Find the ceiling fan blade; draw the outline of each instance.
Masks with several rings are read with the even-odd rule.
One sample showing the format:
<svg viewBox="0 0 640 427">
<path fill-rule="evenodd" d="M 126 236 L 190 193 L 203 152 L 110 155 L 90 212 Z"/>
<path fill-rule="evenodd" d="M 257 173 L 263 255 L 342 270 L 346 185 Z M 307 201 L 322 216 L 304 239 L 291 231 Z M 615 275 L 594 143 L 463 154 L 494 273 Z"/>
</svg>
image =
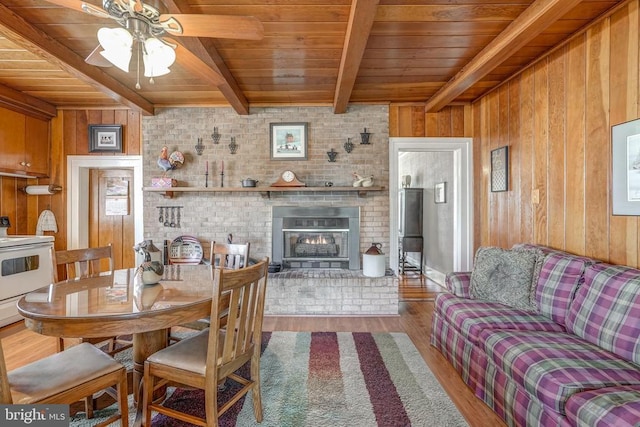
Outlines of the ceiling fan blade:
<svg viewBox="0 0 640 427">
<path fill-rule="evenodd" d="M 99 53 L 104 49 L 99 45 L 85 58 L 85 62 L 91 65 L 103 67 L 111 67 L 112 63 Z"/>
<path fill-rule="evenodd" d="M 103 9 L 97 6 L 78 0 L 44 0 L 49 3 L 64 7 L 86 13 L 106 18 L 113 18 Z"/>
<path fill-rule="evenodd" d="M 254 40 L 261 40 L 264 36 L 264 29 L 262 23 L 256 18 L 252 16 L 216 15 L 191 14 L 162 14 L 159 18 L 161 26 L 170 34 L 174 36 L 209 37 Z"/>
</svg>

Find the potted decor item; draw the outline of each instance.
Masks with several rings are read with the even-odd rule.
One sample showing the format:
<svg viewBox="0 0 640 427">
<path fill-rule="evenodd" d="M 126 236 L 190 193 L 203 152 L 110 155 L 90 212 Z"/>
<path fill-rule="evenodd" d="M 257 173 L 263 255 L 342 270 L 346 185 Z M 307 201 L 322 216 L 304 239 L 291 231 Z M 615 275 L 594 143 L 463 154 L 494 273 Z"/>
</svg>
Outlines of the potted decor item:
<svg viewBox="0 0 640 427">
<path fill-rule="evenodd" d="M 381 277 L 385 275 L 385 258 L 384 254 L 381 250 L 382 244 L 380 243 L 372 243 L 371 247 L 363 254 L 363 274 L 368 277 Z"/>
</svg>

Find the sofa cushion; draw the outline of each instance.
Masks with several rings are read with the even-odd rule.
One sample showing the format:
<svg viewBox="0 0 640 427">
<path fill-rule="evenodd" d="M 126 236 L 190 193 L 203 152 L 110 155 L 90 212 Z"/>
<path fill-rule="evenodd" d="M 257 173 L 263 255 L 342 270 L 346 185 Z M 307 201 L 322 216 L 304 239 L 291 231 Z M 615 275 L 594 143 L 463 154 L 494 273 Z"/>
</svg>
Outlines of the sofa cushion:
<svg viewBox="0 0 640 427">
<path fill-rule="evenodd" d="M 559 332 L 565 332 L 564 328 L 546 317 L 526 311 L 516 309 L 497 303 L 460 298 L 450 294 L 439 294 L 435 301 L 436 312 L 472 343 L 477 346 L 479 333 L 486 329 L 502 329 Z"/>
<path fill-rule="evenodd" d="M 479 336 L 479 341 L 486 352 L 488 358 L 518 384 L 545 404 L 561 414 L 565 414 L 565 407 L 568 397 L 587 390 L 620 385 L 640 385 L 640 370 L 637 365 L 622 359 L 611 353 L 568 333 L 494 330 L 483 330 Z"/>
<path fill-rule="evenodd" d="M 640 423 L 640 386 L 618 386 L 586 391 L 572 396 L 567 400 L 566 411 L 567 417 L 572 424 L 577 426 L 606 427 L 614 426 L 619 427 L 637 427 Z"/>
<path fill-rule="evenodd" d="M 534 292 L 534 285 L 541 254 L 534 250 L 510 250 L 494 247 L 482 247 L 477 250 L 473 269 L 471 276 L 470 292 L 472 297 L 476 299 L 504 304 L 517 309 L 532 311 L 536 311 Z"/>
<path fill-rule="evenodd" d="M 570 304 L 578 288 L 583 282 L 583 275 L 588 266 L 595 264 L 597 260 L 560 251 L 545 246 L 530 244 L 517 244 L 514 248 L 538 249 L 546 255 L 541 269 L 536 287 L 535 298 L 539 312 L 566 327 L 566 318 Z"/>
<path fill-rule="evenodd" d="M 471 272 L 449 272 L 445 277 L 445 284 L 447 289 L 454 295 L 460 297 L 467 298 L 471 298 L 470 290 Z"/>
<path fill-rule="evenodd" d="M 606 264 L 597 264 L 588 268 L 585 273 L 585 284 L 579 288 L 571 305 L 567 319 L 567 327 L 569 331 L 586 340 L 635 363 L 640 364 L 640 270 L 629 267 Z"/>
</svg>

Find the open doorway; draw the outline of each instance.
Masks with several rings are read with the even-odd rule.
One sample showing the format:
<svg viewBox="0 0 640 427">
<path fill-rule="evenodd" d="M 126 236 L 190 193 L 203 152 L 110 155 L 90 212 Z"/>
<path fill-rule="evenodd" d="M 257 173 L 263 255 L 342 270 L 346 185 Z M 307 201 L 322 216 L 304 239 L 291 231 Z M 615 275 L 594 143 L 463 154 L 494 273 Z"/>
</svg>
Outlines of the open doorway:
<svg viewBox="0 0 640 427">
<path fill-rule="evenodd" d="M 447 183 L 447 202 L 452 213 L 447 220 L 452 222 L 446 226 L 451 230 L 452 245 L 444 245 L 450 253 L 443 256 L 451 257 L 451 271 L 469 271 L 472 265 L 473 251 L 473 220 L 472 215 L 473 187 L 472 183 L 473 171 L 472 142 L 471 138 L 390 138 L 389 162 L 390 202 L 390 238 L 391 244 L 390 265 L 393 270 L 398 273 L 398 201 L 398 191 L 401 187 L 400 158 L 408 153 L 424 154 L 433 153 L 443 153 L 442 159 L 450 163 L 450 170 L 444 179 L 452 181 Z M 425 255 L 423 262 L 423 270 L 437 282 L 441 282 L 446 271 L 441 271 L 431 268 L 429 257 Z M 435 203 L 435 184 L 430 181 L 421 183 L 425 186 L 425 205 Z M 430 245 L 430 237 L 427 233 L 437 228 L 439 224 L 432 224 L 428 227 L 423 227 L 424 247 Z M 428 205 L 423 214 L 428 215 L 430 210 Z M 423 252 L 429 255 L 429 248 Z M 429 223 L 430 219 L 426 217 L 425 222 Z"/>
<path fill-rule="evenodd" d="M 81 248 L 90 246 L 89 226 L 90 204 L 90 175 L 92 170 L 103 169 L 133 169 L 133 181 L 130 186 L 131 192 L 133 193 L 131 211 L 134 218 L 134 241 L 139 242 L 143 240 L 143 196 L 142 192 L 143 182 L 142 156 L 67 156 L 67 186 L 69 190 L 67 200 L 67 249 Z"/>
</svg>

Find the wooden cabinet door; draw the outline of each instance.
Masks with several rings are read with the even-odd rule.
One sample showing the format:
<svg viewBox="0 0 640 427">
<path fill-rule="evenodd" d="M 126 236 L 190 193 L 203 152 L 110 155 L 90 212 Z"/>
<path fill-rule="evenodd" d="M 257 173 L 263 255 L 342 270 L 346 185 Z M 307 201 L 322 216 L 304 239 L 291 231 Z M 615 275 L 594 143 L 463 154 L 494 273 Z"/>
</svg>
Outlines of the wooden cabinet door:
<svg viewBox="0 0 640 427">
<path fill-rule="evenodd" d="M 49 121 L 45 121 L 27 116 L 26 118 L 25 141 L 25 171 L 31 175 L 38 176 L 49 176 L 49 159 L 50 155 L 49 140 Z"/>
<path fill-rule="evenodd" d="M 4 172 L 15 173 L 24 172 L 24 166 L 20 163 L 24 162 L 25 136 L 25 115 L 6 109 L 0 108 L 0 170 Z M 47 151 L 46 158 L 50 157 Z"/>
</svg>

